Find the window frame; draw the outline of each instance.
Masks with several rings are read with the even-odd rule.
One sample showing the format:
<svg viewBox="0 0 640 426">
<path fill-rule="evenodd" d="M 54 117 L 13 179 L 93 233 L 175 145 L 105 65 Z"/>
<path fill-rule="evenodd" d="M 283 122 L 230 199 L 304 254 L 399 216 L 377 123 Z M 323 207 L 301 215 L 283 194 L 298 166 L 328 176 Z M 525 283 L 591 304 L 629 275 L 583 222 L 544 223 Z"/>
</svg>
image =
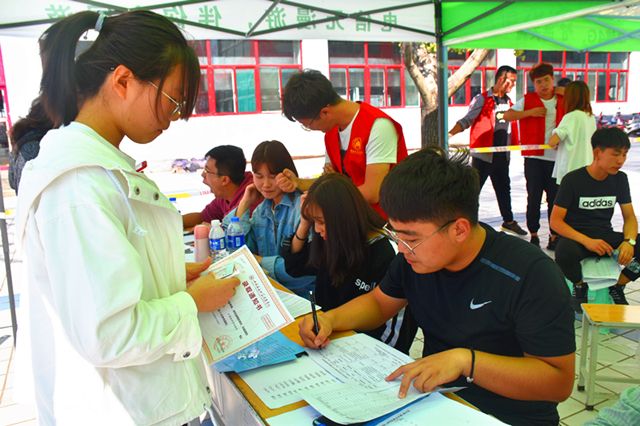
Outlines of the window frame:
<svg viewBox="0 0 640 426">
<path fill-rule="evenodd" d="M 582 75 L 584 81 L 589 85 L 589 73 L 595 73 L 595 91 L 591 95 L 591 103 L 624 103 L 628 102 L 630 52 L 585 52 L 585 58 L 583 67 L 567 67 L 567 51 L 557 51 L 562 53 L 562 67 L 554 67 L 555 77 L 565 77 L 569 74 L 574 75 L 578 74 Z M 611 53 L 623 53 L 627 55 L 626 60 L 626 68 L 611 68 Z M 531 66 L 524 66 L 517 62 L 516 66 L 517 72 L 522 73 L 524 85 L 523 95 L 529 92 L 529 84 L 528 76 Z M 590 54 L 606 54 L 606 68 L 599 67 L 597 68 L 590 67 Z M 600 74 L 604 74 L 605 83 L 604 88 L 604 100 L 598 100 L 598 81 Z M 609 99 L 609 92 L 611 88 L 610 81 L 612 75 L 616 75 L 616 99 Z M 622 74 L 627 75 L 624 79 L 624 95 L 623 99 L 618 99 L 621 88 Z M 542 59 L 542 55 L 543 51 L 537 51 L 538 64 Z"/>
<path fill-rule="evenodd" d="M 212 56 L 211 39 L 197 41 L 205 43 L 206 59 L 206 64 L 200 64 L 200 72 L 206 71 L 208 89 L 207 92 L 209 111 L 205 113 L 201 112 L 198 113 L 194 111 L 193 117 L 259 114 L 266 112 L 275 112 L 280 110 L 263 110 L 260 81 L 260 70 L 267 68 L 276 68 L 278 71 L 278 90 L 281 95 L 283 90 L 282 77 L 283 70 L 290 69 L 298 71 L 302 71 L 302 42 L 298 40 L 291 40 L 292 43 L 298 43 L 299 51 L 298 60 L 298 64 L 285 64 L 263 63 L 260 60 L 260 44 L 261 40 L 247 40 L 252 46 L 254 64 L 212 64 Z M 216 70 L 223 70 L 232 72 L 233 111 L 216 111 L 216 89 L 214 75 Z M 238 83 L 237 74 L 238 70 L 253 70 L 256 106 L 255 111 L 239 111 L 239 106 Z"/>
<path fill-rule="evenodd" d="M 369 43 L 382 43 L 395 44 L 392 42 L 352 42 L 354 43 L 363 43 L 364 47 L 364 63 L 344 63 L 332 64 L 330 49 L 328 56 L 330 77 L 333 70 L 344 70 L 345 74 L 345 85 L 346 95 L 345 99 L 350 100 L 350 78 L 349 71 L 353 69 L 363 69 L 364 98 L 361 101 L 371 104 L 371 70 L 383 70 L 383 76 L 384 86 L 383 93 L 383 105 L 373 105 L 382 109 L 392 108 L 419 107 L 419 105 L 406 105 L 406 83 L 404 59 L 404 53 L 401 48 L 399 62 L 390 64 L 374 64 L 370 63 L 369 52 Z M 389 70 L 397 70 L 400 80 L 400 105 L 388 105 L 388 101 L 390 96 L 389 83 Z M 327 43 L 331 44 L 332 40 Z"/>
<path fill-rule="evenodd" d="M 480 93 L 487 91 L 493 84 L 493 82 L 488 82 L 487 75 L 487 71 L 493 71 L 494 77 L 497 70 L 497 50 L 494 50 L 494 54 L 496 59 L 496 65 L 484 65 L 481 63 L 473 72 L 481 71 L 481 89 Z M 463 83 L 463 87 L 458 90 L 464 90 L 465 96 L 465 103 L 453 103 L 454 96 L 450 93 L 447 102 L 448 107 L 465 107 L 470 105 L 473 98 L 471 91 L 471 76 Z M 463 65 L 451 65 L 447 64 L 448 71 L 452 74 L 459 69 Z M 469 57 L 473 50 L 467 50 L 465 53 L 465 60 L 469 58 Z"/>
</svg>

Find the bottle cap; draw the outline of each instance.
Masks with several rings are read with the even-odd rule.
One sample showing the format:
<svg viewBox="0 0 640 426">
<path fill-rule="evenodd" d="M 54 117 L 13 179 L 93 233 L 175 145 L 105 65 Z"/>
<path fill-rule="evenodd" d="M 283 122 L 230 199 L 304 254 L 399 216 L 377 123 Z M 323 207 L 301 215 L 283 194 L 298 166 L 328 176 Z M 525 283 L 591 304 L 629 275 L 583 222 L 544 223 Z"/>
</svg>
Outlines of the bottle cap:
<svg viewBox="0 0 640 426">
<path fill-rule="evenodd" d="M 239 222 L 239 218 L 236 216 L 235 216 L 231 218 L 231 222 Z"/>
</svg>

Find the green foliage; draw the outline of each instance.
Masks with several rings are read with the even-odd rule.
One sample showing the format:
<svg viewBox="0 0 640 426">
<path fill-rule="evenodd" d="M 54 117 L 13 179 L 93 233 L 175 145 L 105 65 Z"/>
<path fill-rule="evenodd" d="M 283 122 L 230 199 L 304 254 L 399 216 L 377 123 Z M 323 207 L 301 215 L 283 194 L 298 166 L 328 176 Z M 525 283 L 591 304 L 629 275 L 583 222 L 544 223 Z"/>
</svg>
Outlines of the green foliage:
<svg viewBox="0 0 640 426">
<path fill-rule="evenodd" d="M 514 56 L 515 56 L 521 60 L 524 60 L 525 58 L 525 50 L 523 49 L 514 49 Z"/>
<path fill-rule="evenodd" d="M 421 45 L 428 53 L 436 53 L 436 45 L 435 43 L 427 42 L 422 42 Z M 472 51 L 474 49 L 456 48 L 448 48 L 448 51 L 453 52 L 460 54 L 461 54 Z"/>
</svg>

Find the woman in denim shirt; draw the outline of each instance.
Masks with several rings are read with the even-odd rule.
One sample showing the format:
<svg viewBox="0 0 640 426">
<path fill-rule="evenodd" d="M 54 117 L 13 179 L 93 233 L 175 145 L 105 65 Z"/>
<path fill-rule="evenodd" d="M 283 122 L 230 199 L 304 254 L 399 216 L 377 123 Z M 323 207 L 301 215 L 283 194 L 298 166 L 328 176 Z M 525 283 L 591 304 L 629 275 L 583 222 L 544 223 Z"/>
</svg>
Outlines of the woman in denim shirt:
<svg viewBox="0 0 640 426">
<path fill-rule="evenodd" d="M 233 210 L 225 217 L 223 222 L 227 226 L 233 216 L 238 216 L 246 236 L 246 243 L 268 275 L 292 291 L 304 297 L 308 297 L 309 291 L 313 289 L 315 276 L 292 277 L 286 272 L 284 258 L 281 256 L 283 245 L 289 243 L 300 221 L 301 192 L 285 193 L 276 185 L 276 175 L 286 168 L 292 170 L 297 176 L 297 170 L 289 152 L 281 142 L 273 140 L 260 143 L 253 152 L 251 163 L 254 177 L 253 184 L 248 185 L 237 209 Z M 261 195 L 265 199 L 255 209 L 249 218 L 249 208 Z"/>
</svg>

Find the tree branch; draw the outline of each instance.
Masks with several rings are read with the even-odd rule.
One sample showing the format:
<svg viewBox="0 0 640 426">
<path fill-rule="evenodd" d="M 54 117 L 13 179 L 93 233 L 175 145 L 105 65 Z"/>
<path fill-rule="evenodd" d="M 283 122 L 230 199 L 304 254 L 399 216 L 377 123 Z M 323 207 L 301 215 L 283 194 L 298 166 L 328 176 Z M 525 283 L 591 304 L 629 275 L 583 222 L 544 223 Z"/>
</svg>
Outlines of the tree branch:
<svg viewBox="0 0 640 426">
<path fill-rule="evenodd" d="M 475 49 L 459 69 L 458 68 L 448 80 L 448 91 L 449 97 L 453 95 L 460 88 L 476 69 L 484 60 L 489 53 L 489 49 Z"/>
</svg>

